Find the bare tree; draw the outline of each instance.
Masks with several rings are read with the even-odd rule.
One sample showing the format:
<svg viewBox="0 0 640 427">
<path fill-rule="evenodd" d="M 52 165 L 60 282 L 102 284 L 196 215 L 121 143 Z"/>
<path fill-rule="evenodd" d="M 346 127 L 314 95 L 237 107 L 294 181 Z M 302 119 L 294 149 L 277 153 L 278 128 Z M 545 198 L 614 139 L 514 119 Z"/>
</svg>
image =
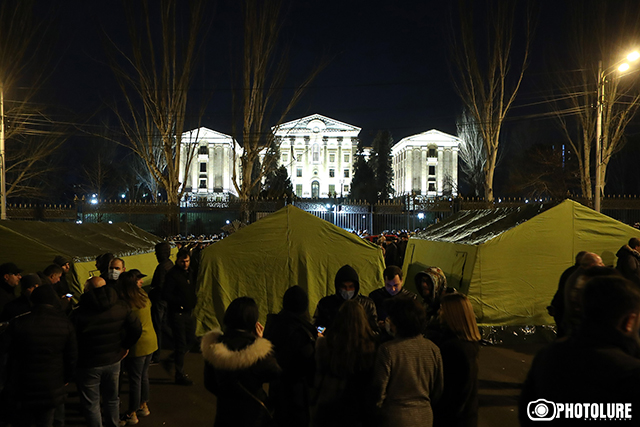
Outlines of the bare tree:
<svg viewBox="0 0 640 427">
<path fill-rule="evenodd" d="M 476 120 L 467 110 L 464 110 L 456 123 L 458 137 L 461 141 L 459 148 L 458 156 L 460 160 L 460 172 L 469 186 L 472 194 L 477 197 L 482 196 L 484 188 L 484 171 L 487 157 L 486 156 L 487 152 L 484 148 L 484 142 Z"/>
<path fill-rule="evenodd" d="M 151 10 L 148 1 L 144 0 L 138 13 L 134 10 L 135 2 L 126 2 L 131 49 L 127 52 L 112 41 L 112 46 L 120 55 L 120 61 L 112 60 L 112 66 L 123 95 L 126 107 L 124 111 L 114 108 L 124 133 L 127 146 L 143 160 L 158 185 L 166 190 L 168 202 L 176 206 L 183 195 L 185 187 L 180 185 L 185 181 L 197 146 L 190 143 L 186 150 L 180 149 L 189 107 L 188 98 L 198 57 L 203 47 L 202 34 L 206 17 L 204 1 L 179 2 L 175 0 L 163 0 L 157 3 L 159 11 Z M 194 115 L 199 125 L 204 109 L 204 103 Z M 182 7 L 188 9 L 186 22 L 181 20 Z M 179 177 L 182 160 L 186 165 L 183 176 Z M 159 25 L 151 19 L 159 14 Z"/>
<path fill-rule="evenodd" d="M 247 202 L 269 171 L 273 169 L 277 156 L 265 156 L 266 152 L 276 141 L 269 125 L 275 123 L 275 128 L 283 123 L 285 117 L 299 100 L 306 88 L 321 70 L 322 66 L 316 66 L 302 83 L 293 87 L 293 91 L 283 101 L 284 84 L 291 84 L 288 78 L 289 58 L 287 49 L 280 46 L 280 38 L 284 23 L 282 2 L 277 0 L 265 2 L 258 0 L 244 0 L 243 5 L 244 53 L 242 62 L 241 85 L 242 93 L 239 98 L 234 91 L 232 104 L 239 105 L 238 111 L 242 111 L 242 131 L 238 132 L 235 125 L 240 120 L 234 120 L 233 138 L 241 140 L 242 148 L 240 159 L 241 171 L 237 170 L 235 161 L 232 173 L 232 180 L 241 200 L 245 201 L 243 210 L 244 222 L 249 222 L 249 210 Z M 234 158 L 238 156 L 234 143 Z"/>
<path fill-rule="evenodd" d="M 526 13 L 525 24 L 521 28 L 524 33 L 524 39 L 519 56 L 513 52 L 515 34 L 517 2 L 459 0 L 459 33 L 452 30 L 453 58 L 456 69 L 455 85 L 465 107 L 477 123 L 482 136 L 486 158 L 484 169 L 484 195 L 487 201 L 493 201 L 494 197 L 493 181 L 503 123 L 520 87 L 528 63 L 531 34 L 530 10 Z M 486 17 L 485 28 L 478 28 L 476 24 L 483 21 L 473 13 L 481 8 Z M 486 35 L 485 39 L 477 39 L 478 34 Z"/>
<path fill-rule="evenodd" d="M 598 79 L 598 60 L 602 61 L 606 78 L 603 84 L 604 92 L 602 143 L 601 177 L 600 182 L 605 183 L 607 168 L 612 156 L 622 148 L 625 142 L 624 133 L 626 126 L 635 115 L 640 104 L 640 91 L 637 76 L 626 76 L 617 72 L 616 68 L 627 53 L 615 48 L 615 46 L 623 46 L 628 39 L 637 40 L 640 36 L 640 5 L 630 2 L 620 2 L 613 9 L 607 2 L 593 1 L 576 1 L 571 3 L 571 8 L 574 12 L 569 27 L 569 49 L 560 53 L 562 57 L 568 56 L 568 61 L 557 60 L 561 67 L 566 67 L 568 62 L 570 71 L 555 73 L 555 100 L 551 105 L 567 141 L 577 156 L 580 173 L 582 196 L 592 199 L 591 169 L 592 155 L 596 134 Z"/>
</svg>

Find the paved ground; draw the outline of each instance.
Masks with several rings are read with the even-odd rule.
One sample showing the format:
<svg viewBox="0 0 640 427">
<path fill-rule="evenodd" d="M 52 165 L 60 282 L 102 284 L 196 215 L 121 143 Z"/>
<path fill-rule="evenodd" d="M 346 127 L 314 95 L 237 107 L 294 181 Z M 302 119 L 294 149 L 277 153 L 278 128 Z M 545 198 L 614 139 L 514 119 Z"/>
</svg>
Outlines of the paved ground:
<svg viewBox="0 0 640 427">
<path fill-rule="evenodd" d="M 520 393 L 520 389 L 535 353 L 543 345 L 526 343 L 518 346 L 486 346 L 481 349 L 480 358 L 480 389 L 479 394 L 480 402 L 479 427 L 504 427 L 517 426 L 517 400 Z M 192 353 L 186 357 L 186 371 L 194 381 L 194 385 L 189 387 L 173 385 L 173 376 L 168 373 L 162 365 L 150 366 L 151 389 L 150 416 L 140 419 L 139 427 L 171 426 L 212 427 L 215 414 L 215 397 L 204 389 L 202 377 L 203 373 L 203 362 L 200 354 Z M 71 387 L 67 407 L 67 426 L 84 426 L 84 421 L 79 412 L 79 405 L 76 391 Z M 121 403 L 122 411 L 126 410 L 127 402 L 127 382 L 123 381 L 121 393 Z M 170 351 L 163 351 L 167 356 Z"/>
</svg>

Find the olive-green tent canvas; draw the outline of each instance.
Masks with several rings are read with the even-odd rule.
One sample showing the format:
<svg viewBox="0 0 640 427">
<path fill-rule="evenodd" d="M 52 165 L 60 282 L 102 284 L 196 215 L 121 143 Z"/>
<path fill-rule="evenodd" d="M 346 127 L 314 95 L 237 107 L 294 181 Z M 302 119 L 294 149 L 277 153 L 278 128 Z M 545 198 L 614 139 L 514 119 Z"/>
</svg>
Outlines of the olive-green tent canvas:
<svg viewBox="0 0 640 427">
<path fill-rule="evenodd" d="M 149 276 L 145 279 L 150 279 L 157 264 L 153 247 L 162 239 L 128 223 L 109 224 L 105 223 L 85 224 L 9 220 L 0 222 L 0 263 L 13 262 L 26 273 L 41 271 L 52 262 L 56 255 L 64 255 L 72 260 L 72 274 L 69 283 L 76 298 L 81 294 L 81 287 L 95 268 L 95 257 L 107 251 L 124 259 L 127 269 L 137 268 Z"/>
<path fill-rule="evenodd" d="M 448 279 L 448 284 L 467 294 L 471 301 L 480 325 L 538 325 L 553 324 L 553 320 L 547 313 L 546 309 L 556 292 L 559 278 L 564 270 L 574 264 L 575 255 L 582 250 L 598 253 L 606 265 L 616 265 L 616 251 L 632 237 L 640 237 L 640 231 L 571 200 L 566 200 L 558 205 L 538 204 L 524 207 L 461 212 L 453 217 L 431 227 L 409 240 L 403 268 L 408 287 L 414 289 L 413 276 L 426 266 L 437 266 L 443 269 Z"/>
<path fill-rule="evenodd" d="M 292 206 L 288 206 L 261 219 L 202 251 L 200 260 L 198 303 L 196 310 L 199 334 L 211 329 L 219 327 L 226 308 L 233 299 L 242 296 L 249 296 L 255 299 L 260 311 L 260 318 L 263 323 L 267 314 L 281 310 L 283 293 L 291 286 L 299 285 L 309 293 L 311 315 L 321 297 L 335 293 L 334 282 L 335 274 L 341 266 L 348 264 L 355 268 L 359 275 L 361 293 L 365 295 L 383 285 L 382 273 L 384 269 L 382 249 L 328 222 Z"/>
</svg>

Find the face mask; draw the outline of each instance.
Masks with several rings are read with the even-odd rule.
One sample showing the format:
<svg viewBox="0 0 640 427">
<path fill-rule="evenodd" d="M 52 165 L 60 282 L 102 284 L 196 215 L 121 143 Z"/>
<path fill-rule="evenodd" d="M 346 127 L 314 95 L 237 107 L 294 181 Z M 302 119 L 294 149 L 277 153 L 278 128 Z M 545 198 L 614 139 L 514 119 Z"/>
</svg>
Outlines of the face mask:
<svg viewBox="0 0 640 427">
<path fill-rule="evenodd" d="M 340 289 L 339 292 L 343 299 L 348 300 L 352 299 L 355 294 L 355 290 L 351 291 L 347 291 L 343 289 Z"/>
<path fill-rule="evenodd" d="M 392 331 L 390 319 L 387 317 L 385 320 L 385 329 L 387 333 L 391 336 L 393 336 L 396 334 Z"/>
<path fill-rule="evenodd" d="M 108 272 L 108 276 L 110 280 L 116 280 L 118 279 L 121 272 L 118 270 L 113 269 L 109 269 Z"/>
</svg>

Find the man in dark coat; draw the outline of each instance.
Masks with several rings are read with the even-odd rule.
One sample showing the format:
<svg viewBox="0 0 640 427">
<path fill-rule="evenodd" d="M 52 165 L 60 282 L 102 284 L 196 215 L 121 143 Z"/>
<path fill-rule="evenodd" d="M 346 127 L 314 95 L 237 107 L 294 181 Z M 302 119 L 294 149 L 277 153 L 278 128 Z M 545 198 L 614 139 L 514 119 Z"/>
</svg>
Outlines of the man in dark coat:
<svg viewBox="0 0 640 427">
<path fill-rule="evenodd" d="M 640 285 L 640 240 L 636 238 L 631 238 L 627 245 L 622 246 L 616 254 L 618 258 L 616 268 L 621 272 L 624 277 L 633 282 Z"/>
<path fill-rule="evenodd" d="M 190 265 L 190 255 L 188 250 L 180 250 L 177 255 L 175 265 L 166 275 L 163 293 L 164 299 L 167 303 L 168 319 L 173 335 L 174 347 L 175 383 L 181 385 L 192 385 L 193 383 L 184 372 L 184 358 L 194 338 L 195 332 L 195 325 L 192 314 L 197 302 L 196 291 L 196 283 Z"/>
<path fill-rule="evenodd" d="M 308 295 L 300 286 L 293 286 L 286 291 L 283 298 L 283 309 L 277 314 L 268 314 L 263 336 L 274 345 L 276 359 L 282 370 L 282 376 L 270 383 L 269 395 L 274 405 L 274 419 L 277 424 L 282 426 L 301 427 L 308 426 L 310 421 L 309 407 L 310 403 L 310 390 L 312 386 L 315 372 L 315 343 L 317 335 L 316 328 L 309 322 L 308 303 Z"/>
<path fill-rule="evenodd" d="M 374 331 L 378 331 L 376 308 L 374 302 L 368 297 L 359 294 L 360 286 L 359 277 L 355 269 L 349 265 L 345 265 L 340 268 L 336 274 L 334 283 L 335 287 L 335 294 L 323 297 L 318 303 L 314 317 L 314 325 L 317 327 L 323 327 L 330 328 L 342 304 L 347 300 L 354 299 L 363 306 L 367 315 L 370 325 Z"/>
<path fill-rule="evenodd" d="M 71 266 L 71 260 L 65 256 L 59 255 L 53 259 L 53 264 L 58 265 L 63 271 L 63 272 L 58 283 L 53 285 L 59 297 L 62 297 L 72 292 L 68 282 L 67 278 L 67 274 L 70 270 Z"/>
<path fill-rule="evenodd" d="M 0 265 L 0 313 L 3 310 L 5 305 L 16 298 L 15 289 L 20 284 L 21 274 L 22 270 L 17 267 L 14 263 L 7 263 Z"/>
<path fill-rule="evenodd" d="M 536 355 L 524 385 L 519 405 L 519 417 L 522 426 L 535 425 L 540 420 L 551 420 L 550 425 L 582 425 L 596 413 L 596 420 L 610 421 L 614 418 L 626 419 L 626 413 L 615 410 L 617 405 L 631 404 L 631 424 L 638 424 L 640 403 L 640 359 L 640 344 L 638 337 L 640 326 L 640 292 L 634 284 L 619 276 L 601 276 L 590 280 L 583 289 L 583 326 L 577 335 L 561 341 L 557 341 Z"/>
<path fill-rule="evenodd" d="M 160 355 L 162 347 L 162 342 L 163 330 L 167 322 L 167 304 L 163 297 L 163 293 L 164 285 L 167 273 L 174 265 L 170 258 L 171 247 L 168 242 L 162 242 L 155 245 L 155 253 L 158 263 L 153 275 L 149 297 L 152 303 L 151 309 L 153 325 L 157 336 L 158 350 L 152 355 L 152 363 L 158 363 L 160 360 Z"/>
<path fill-rule="evenodd" d="M 9 321 L 17 316 L 31 311 L 32 304 L 31 297 L 32 292 L 39 286 L 43 284 L 40 278 L 37 274 L 31 274 L 21 278 L 20 282 L 21 296 L 5 305 L 4 309 L 0 315 L 0 321 L 4 322 Z"/>
<path fill-rule="evenodd" d="M 566 269 L 561 275 L 559 281 L 558 288 L 550 304 L 547 308 L 548 314 L 554 318 L 557 328 L 557 337 L 560 338 L 566 335 L 562 322 L 565 306 L 564 298 L 565 286 L 568 279 L 580 266 L 581 258 L 588 252 L 584 251 L 580 251 L 575 258 L 575 264 Z"/>
<path fill-rule="evenodd" d="M 50 285 L 46 285 L 35 288 L 31 296 L 33 307 L 30 312 L 17 317 L 11 323 L 7 332 L 10 340 L 9 361 L 10 373 L 8 387 L 12 396 L 18 403 L 17 418 L 13 425 L 51 425 L 56 407 L 64 401 L 64 386 L 71 381 L 77 358 L 77 345 L 75 332 L 71 323 L 60 309 L 56 292 Z"/>
<path fill-rule="evenodd" d="M 93 276 L 85 285 L 85 293 L 81 296 L 79 306 L 72 313 L 70 318 L 76 329 L 78 341 L 79 359 L 76 380 L 82 406 L 89 427 L 101 426 L 100 398 L 104 406 L 103 412 L 109 426 L 117 426 L 119 422 L 119 407 L 118 386 L 121 361 L 142 334 L 142 327 L 138 318 L 134 316 L 128 304 L 119 299 L 115 290 L 107 286 L 103 278 Z"/>
<path fill-rule="evenodd" d="M 384 326 L 384 322 L 387 316 L 384 306 L 384 302 L 392 298 L 401 297 L 416 299 L 417 295 L 409 291 L 403 287 L 403 274 L 400 267 L 394 265 L 386 268 L 383 273 L 383 276 L 385 283 L 384 287 L 375 290 L 370 293 L 369 296 L 373 301 L 375 305 L 379 324 Z"/>
</svg>

